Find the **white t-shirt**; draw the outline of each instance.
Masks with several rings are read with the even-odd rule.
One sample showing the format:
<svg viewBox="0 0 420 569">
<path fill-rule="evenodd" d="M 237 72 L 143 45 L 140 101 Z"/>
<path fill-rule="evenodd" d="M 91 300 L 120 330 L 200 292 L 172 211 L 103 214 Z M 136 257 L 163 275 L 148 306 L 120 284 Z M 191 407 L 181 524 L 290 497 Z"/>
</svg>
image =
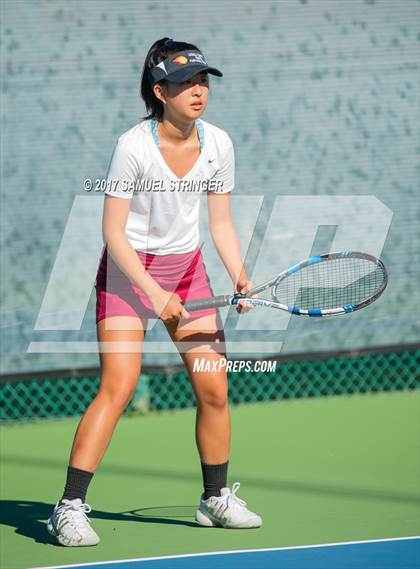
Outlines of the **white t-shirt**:
<svg viewBox="0 0 420 569">
<path fill-rule="evenodd" d="M 130 209 L 125 230 L 126 235 L 134 249 L 159 255 L 191 252 L 199 245 L 199 212 L 201 195 L 209 191 L 220 193 L 230 192 L 234 187 L 234 176 L 235 164 L 233 144 L 228 134 L 220 128 L 200 119 L 204 141 L 200 155 L 189 173 L 181 179 L 174 174 L 166 163 L 153 137 L 150 120 L 144 120 L 120 136 L 114 151 L 108 172 L 106 194 L 120 198 L 131 199 Z"/>
</svg>

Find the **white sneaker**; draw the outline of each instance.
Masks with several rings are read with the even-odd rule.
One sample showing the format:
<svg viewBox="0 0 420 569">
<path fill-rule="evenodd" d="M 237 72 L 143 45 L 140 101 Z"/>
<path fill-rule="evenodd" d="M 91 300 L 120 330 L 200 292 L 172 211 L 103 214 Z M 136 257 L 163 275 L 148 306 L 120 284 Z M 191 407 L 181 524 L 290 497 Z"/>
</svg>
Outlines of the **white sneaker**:
<svg viewBox="0 0 420 569">
<path fill-rule="evenodd" d="M 201 497 L 199 509 L 196 512 L 196 521 L 202 526 L 212 527 L 215 526 L 227 528 L 254 528 L 262 526 L 262 518 L 246 508 L 246 502 L 237 497 L 236 493 L 240 486 L 240 482 L 235 482 L 232 487 L 232 491 L 228 488 L 221 488 L 221 497 L 212 496 L 205 500 Z"/>
<path fill-rule="evenodd" d="M 56 537 L 59 543 L 65 546 L 89 546 L 98 544 L 100 539 L 91 526 L 88 518 L 86 514 L 90 512 L 91 508 L 88 504 L 82 503 L 82 499 L 78 498 L 73 500 L 63 499 L 61 505 L 58 501 L 53 512 L 47 523 L 47 529 L 49 533 Z"/>
</svg>

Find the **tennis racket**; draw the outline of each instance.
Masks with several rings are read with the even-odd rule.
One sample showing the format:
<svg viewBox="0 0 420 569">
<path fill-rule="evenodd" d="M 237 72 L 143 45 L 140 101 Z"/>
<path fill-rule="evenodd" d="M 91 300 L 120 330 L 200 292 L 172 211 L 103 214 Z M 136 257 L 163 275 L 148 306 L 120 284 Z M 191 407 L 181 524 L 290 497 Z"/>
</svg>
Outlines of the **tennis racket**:
<svg viewBox="0 0 420 569">
<path fill-rule="evenodd" d="M 314 317 L 330 316 L 351 313 L 367 306 L 380 297 L 387 285 L 388 278 L 386 268 L 381 260 L 369 254 L 359 252 L 344 251 L 312 257 L 294 265 L 279 274 L 272 279 L 253 288 L 249 292 L 215 296 L 211 298 L 189 301 L 183 304 L 188 311 L 236 305 L 240 299 L 246 299 L 247 303 L 257 306 L 263 306 L 283 310 L 296 315 Z M 271 288 L 271 299 L 249 297 Z"/>
</svg>

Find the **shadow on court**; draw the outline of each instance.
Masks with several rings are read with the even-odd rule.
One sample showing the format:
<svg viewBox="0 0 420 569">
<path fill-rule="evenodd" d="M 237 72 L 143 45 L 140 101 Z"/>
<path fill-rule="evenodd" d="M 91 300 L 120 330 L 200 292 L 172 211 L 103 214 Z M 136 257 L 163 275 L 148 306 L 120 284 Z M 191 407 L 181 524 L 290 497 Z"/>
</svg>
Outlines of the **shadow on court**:
<svg viewBox="0 0 420 569">
<path fill-rule="evenodd" d="M 11 500 L 1 500 L 0 505 L 0 524 L 7 525 L 15 528 L 17 534 L 30 538 L 39 543 L 58 545 L 56 541 L 47 531 L 46 522 L 52 512 L 54 505 L 35 501 Z M 197 522 L 193 522 L 196 506 L 185 506 L 159 506 L 134 509 L 126 512 L 116 513 L 98 510 L 94 510 L 88 515 L 92 519 L 103 519 L 121 522 L 136 522 L 186 526 L 188 527 L 202 529 Z"/>
</svg>

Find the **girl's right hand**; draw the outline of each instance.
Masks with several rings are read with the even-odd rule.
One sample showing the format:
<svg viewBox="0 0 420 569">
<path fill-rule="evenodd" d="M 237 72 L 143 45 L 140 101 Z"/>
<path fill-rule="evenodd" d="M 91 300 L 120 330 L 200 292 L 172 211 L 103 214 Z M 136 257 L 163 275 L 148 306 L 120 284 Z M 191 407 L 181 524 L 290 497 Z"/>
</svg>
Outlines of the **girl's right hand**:
<svg viewBox="0 0 420 569">
<path fill-rule="evenodd" d="M 174 320 L 178 320 L 183 317 L 185 318 L 189 318 L 189 314 L 185 309 L 181 303 L 181 300 L 178 294 L 169 292 L 162 289 L 150 298 L 154 312 L 157 314 L 158 318 L 166 322 L 169 322 Z"/>
</svg>

